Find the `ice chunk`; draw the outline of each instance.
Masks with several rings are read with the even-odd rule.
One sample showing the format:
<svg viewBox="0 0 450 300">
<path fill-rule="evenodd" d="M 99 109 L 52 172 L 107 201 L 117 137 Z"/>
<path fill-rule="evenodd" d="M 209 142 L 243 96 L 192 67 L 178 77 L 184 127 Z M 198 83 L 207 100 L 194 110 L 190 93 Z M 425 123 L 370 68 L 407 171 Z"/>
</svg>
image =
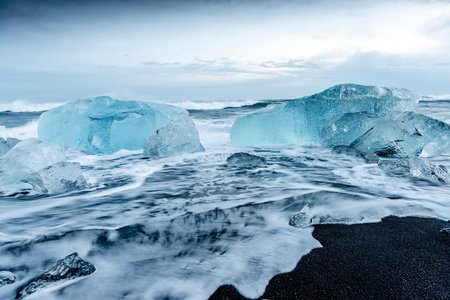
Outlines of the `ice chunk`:
<svg viewBox="0 0 450 300">
<path fill-rule="evenodd" d="M 22 289 L 17 294 L 16 299 L 23 299 L 23 298 L 41 290 L 47 288 L 57 285 L 70 280 L 90 275 L 96 271 L 96 268 L 90 263 L 81 259 L 77 253 L 75 252 L 60 260 L 48 270 L 30 282 Z"/>
<path fill-rule="evenodd" d="M 383 160 L 378 164 L 380 168 L 389 173 L 397 175 L 404 176 L 408 174 L 412 176 L 425 179 L 436 182 L 450 183 L 450 180 L 448 172 L 445 166 L 440 165 L 438 166 L 431 163 L 424 159 L 416 157 L 411 158 L 395 159 Z"/>
<path fill-rule="evenodd" d="M 6 140 L 2 138 L 0 138 L 0 156 L 1 156 L 13 148 L 16 144 L 20 142 L 20 140 L 13 138 L 7 138 Z"/>
<path fill-rule="evenodd" d="M 190 153 L 201 152 L 205 150 L 199 140 L 199 136 L 194 124 L 187 112 L 182 112 L 174 117 L 170 123 L 165 126 L 158 129 L 150 136 L 144 149 L 144 155 L 150 157 L 158 158 L 179 155 L 183 153 Z"/>
<path fill-rule="evenodd" d="M 371 164 L 377 164 L 380 160 L 378 156 L 372 152 L 366 149 L 350 147 L 351 146 L 347 146 L 339 145 L 341 146 L 337 146 L 333 147 L 332 151 L 338 154 L 343 154 L 354 157 L 363 159 L 366 163 Z"/>
<path fill-rule="evenodd" d="M 369 112 L 381 115 L 391 111 L 399 111 L 414 110 L 420 97 L 416 94 L 405 89 L 389 88 L 351 84 L 344 84 L 332 87 L 320 93 L 293 100 L 285 104 L 273 105 L 257 112 L 237 119 L 233 125 L 230 132 L 231 140 L 234 145 L 247 146 L 260 146 L 274 144 L 298 144 L 318 141 L 321 129 L 336 117 L 344 113 Z"/>
<path fill-rule="evenodd" d="M 381 116 L 371 113 L 353 113 L 345 114 L 332 122 L 321 130 L 321 141 L 323 146 L 330 147 L 341 145 L 363 148 L 370 150 L 381 156 L 388 157 L 408 157 L 421 155 L 422 153 L 429 156 L 433 155 L 437 155 L 450 150 L 450 125 L 435 119 L 413 112 L 398 112 Z"/>
<path fill-rule="evenodd" d="M 19 143 L 7 153 L 0 157 L 0 186 L 1 190 L 9 192 L 16 192 L 22 190 L 33 189 L 40 193 L 58 193 L 80 188 L 85 187 L 86 183 L 82 174 L 80 165 L 77 163 L 68 163 L 65 153 L 66 147 L 58 145 L 48 145 L 36 139 L 28 139 Z"/>
<path fill-rule="evenodd" d="M 289 221 L 289 225 L 294 227 L 301 228 L 311 226 L 312 221 L 313 217 L 311 211 L 308 204 L 306 204 L 299 213 L 293 216 Z"/>
<path fill-rule="evenodd" d="M 7 176 L 10 181 L 17 182 L 25 178 L 29 174 L 40 170 L 54 164 L 61 162 L 66 161 L 66 157 L 65 152 L 66 148 L 62 146 L 50 145 L 43 143 L 37 139 L 28 139 L 19 143 L 7 153 L 0 157 L 0 169 L 2 177 Z"/>
<path fill-rule="evenodd" d="M 143 149 L 152 134 L 171 123 L 189 118 L 187 111 L 181 108 L 169 105 L 131 101 L 121 101 L 104 96 L 95 98 L 83 99 L 54 108 L 42 114 L 38 128 L 38 135 L 41 140 L 48 143 L 66 145 L 93 154 L 111 154 L 121 149 L 134 150 Z M 177 130 L 185 129 L 180 135 L 187 134 L 198 142 L 198 135 L 193 125 L 186 128 L 172 124 L 172 129 Z M 164 138 L 164 142 L 173 141 L 169 138 Z"/>
<path fill-rule="evenodd" d="M 61 162 L 43 169 L 37 172 L 32 173 L 25 178 L 24 181 L 32 185 L 33 189 L 39 193 L 48 194 L 53 194 L 66 192 L 86 188 L 87 184 L 81 170 L 80 164 L 76 162 Z"/>
<path fill-rule="evenodd" d="M 265 158 L 259 156 L 253 155 L 246 153 L 240 152 L 234 154 L 227 158 L 227 165 L 233 167 L 256 167 L 264 165 L 268 164 L 267 163 Z"/>
<path fill-rule="evenodd" d="M 16 278 L 13 273 L 12 273 L 8 271 L 0 271 L 0 287 L 6 284 L 10 284 L 15 282 L 16 280 Z"/>
</svg>

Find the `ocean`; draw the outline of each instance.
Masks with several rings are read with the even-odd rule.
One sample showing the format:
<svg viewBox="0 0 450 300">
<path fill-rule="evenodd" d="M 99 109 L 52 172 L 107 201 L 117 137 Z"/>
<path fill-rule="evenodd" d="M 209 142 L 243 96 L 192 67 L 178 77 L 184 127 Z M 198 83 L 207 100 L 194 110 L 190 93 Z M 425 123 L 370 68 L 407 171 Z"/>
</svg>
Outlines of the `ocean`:
<svg viewBox="0 0 450 300">
<path fill-rule="evenodd" d="M 28 299 L 208 299 L 220 285 L 233 284 L 243 296 L 254 298 L 261 296 L 270 279 L 277 274 L 292 270 L 302 256 L 321 245 L 312 235 L 312 226 L 298 228 L 289 225 L 289 220 L 301 211 L 308 212 L 311 224 L 352 224 L 376 222 L 389 215 L 433 217 L 446 220 L 450 218 L 450 185 L 405 174 L 401 176 L 386 173 L 375 164 L 368 164 L 358 158 L 334 152 L 317 144 L 256 148 L 232 146 L 229 134 L 231 126 L 236 118 L 256 111 L 268 105 L 288 100 L 266 100 L 262 101 L 195 102 L 169 103 L 187 108 L 199 133 L 205 152 L 152 160 L 144 158 L 141 151 L 120 151 L 111 155 L 90 155 L 70 149 L 66 152 L 70 162 L 80 162 L 88 187 L 82 190 L 53 195 L 41 195 L 34 193 L 13 193 L 4 186 L 0 190 L 0 271 L 11 271 L 16 276 L 16 283 L 0 286 L 0 299 L 13 299 L 20 287 L 47 270 L 57 261 L 74 252 L 95 266 L 96 271 L 91 275 L 35 293 Z M 37 137 L 37 126 L 41 112 L 38 105 L 0 111 L 0 136 L 22 139 Z M 450 100 L 420 101 L 416 112 L 450 123 Z M 227 166 L 226 159 L 235 152 L 245 152 L 263 157 L 267 160 L 267 165 L 254 168 L 236 168 Z M 450 169 L 450 154 L 423 159 Z"/>
</svg>

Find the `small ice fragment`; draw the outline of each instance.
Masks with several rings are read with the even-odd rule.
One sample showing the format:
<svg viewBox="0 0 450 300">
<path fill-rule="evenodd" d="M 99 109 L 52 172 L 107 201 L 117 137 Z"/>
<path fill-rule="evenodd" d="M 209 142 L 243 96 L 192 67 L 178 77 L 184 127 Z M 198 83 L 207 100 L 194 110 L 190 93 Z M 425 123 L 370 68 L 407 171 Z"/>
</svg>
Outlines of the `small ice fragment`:
<svg viewBox="0 0 450 300">
<path fill-rule="evenodd" d="M 57 285 L 70 280 L 90 275 L 96 271 L 96 268 L 90 263 L 81 259 L 77 253 L 75 252 L 58 261 L 48 270 L 36 278 L 32 280 L 22 289 L 17 294 L 16 299 L 21 299 L 43 289 Z"/>
<path fill-rule="evenodd" d="M 82 173 L 80 164 L 76 162 L 60 162 L 36 172 L 32 173 L 25 178 L 24 181 L 32 185 L 34 190 L 40 193 L 47 194 L 56 194 L 86 188 L 87 184 Z"/>
<path fill-rule="evenodd" d="M 313 217 L 310 209 L 308 204 L 306 204 L 299 213 L 293 216 L 289 221 L 289 225 L 294 227 L 301 228 L 307 227 L 311 225 Z"/>
<path fill-rule="evenodd" d="M 0 287 L 6 284 L 11 284 L 15 282 L 16 280 L 16 278 L 13 273 L 12 273 L 8 271 L 0 271 Z"/>
<path fill-rule="evenodd" d="M 412 176 L 425 179 L 436 182 L 445 183 L 450 183 L 450 179 L 447 168 L 445 166 L 432 164 L 425 159 L 421 158 L 413 157 L 414 158 L 392 159 L 387 159 L 380 162 L 378 166 L 385 171 L 397 175 L 404 176 L 408 174 Z"/>
</svg>

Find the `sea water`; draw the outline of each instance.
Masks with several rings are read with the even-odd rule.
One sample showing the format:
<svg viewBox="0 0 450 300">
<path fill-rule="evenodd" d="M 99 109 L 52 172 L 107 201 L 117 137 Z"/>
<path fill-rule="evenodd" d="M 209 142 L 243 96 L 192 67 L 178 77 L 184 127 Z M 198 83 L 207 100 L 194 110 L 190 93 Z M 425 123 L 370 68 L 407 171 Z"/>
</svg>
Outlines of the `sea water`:
<svg viewBox="0 0 450 300">
<path fill-rule="evenodd" d="M 375 164 L 368 164 L 359 158 L 333 152 L 316 144 L 254 148 L 232 146 L 229 134 L 233 122 L 239 117 L 284 100 L 271 101 L 193 102 L 173 103 L 188 109 L 199 133 L 205 152 L 159 159 L 146 159 L 140 151 L 120 151 L 110 155 L 88 155 L 76 150 L 67 150 L 68 161 L 80 163 L 87 187 L 78 191 L 47 196 L 30 193 L 3 193 L 0 198 L 0 271 L 11 271 L 17 279 L 14 284 L 0 286 L 0 299 L 13 299 L 20 286 L 49 269 L 57 261 L 74 252 L 95 266 L 96 272 L 90 276 L 33 294 L 29 299 L 206 299 L 222 284 L 232 284 L 246 297 L 257 297 L 262 294 L 268 282 L 274 275 L 292 270 L 302 256 L 321 244 L 311 236 L 313 228 L 307 224 L 375 222 L 388 215 L 407 216 L 427 216 L 450 219 L 450 185 L 411 176 L 389 175 Z M 13 111 L 0 111 L 0 137 L 28 138 L 37 137 L 37 125 L 40 114 L 39 107 L 34 106 L 35 111 L 23 111 L 16 105 Z M 420 101 L 417 112 L 450 123 L 450 101 Z M 235 152 L 245 152 L 266 158 L 267 164 L 251 168 L 229 167 L 225 160 Z M 299 228 L 288 225 L 292 216 L 308 211 L 306 226 Z M 450 168 L 449 155 L 424 158 L 429 162 Z"/>
</svg>

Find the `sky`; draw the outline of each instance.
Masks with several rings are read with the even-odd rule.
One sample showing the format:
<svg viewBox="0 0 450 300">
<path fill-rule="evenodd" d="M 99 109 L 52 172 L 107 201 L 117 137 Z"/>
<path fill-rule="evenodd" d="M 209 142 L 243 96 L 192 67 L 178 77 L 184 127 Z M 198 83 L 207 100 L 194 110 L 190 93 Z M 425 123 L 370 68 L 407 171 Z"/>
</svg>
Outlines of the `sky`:
<svg viewBox="0 0 450 300">
<path fill-rule="evenodd" d="M 107 95 L 119 99 L 151 101 L 185 101 L 291 99 L 315 93 L 339 83 L 353 83 L 408 88 L 422 95 L 435 95 L 450 94 L 450 1 L 318 0 L 314 1 L 264 0 L 251 0 L 117 1 L 94 1 L 58 0 L 41 1 L 0 0 L 0 103 L 27 101 L 32 103 L 61 102 L 102 95 Z"/>
</svg>

